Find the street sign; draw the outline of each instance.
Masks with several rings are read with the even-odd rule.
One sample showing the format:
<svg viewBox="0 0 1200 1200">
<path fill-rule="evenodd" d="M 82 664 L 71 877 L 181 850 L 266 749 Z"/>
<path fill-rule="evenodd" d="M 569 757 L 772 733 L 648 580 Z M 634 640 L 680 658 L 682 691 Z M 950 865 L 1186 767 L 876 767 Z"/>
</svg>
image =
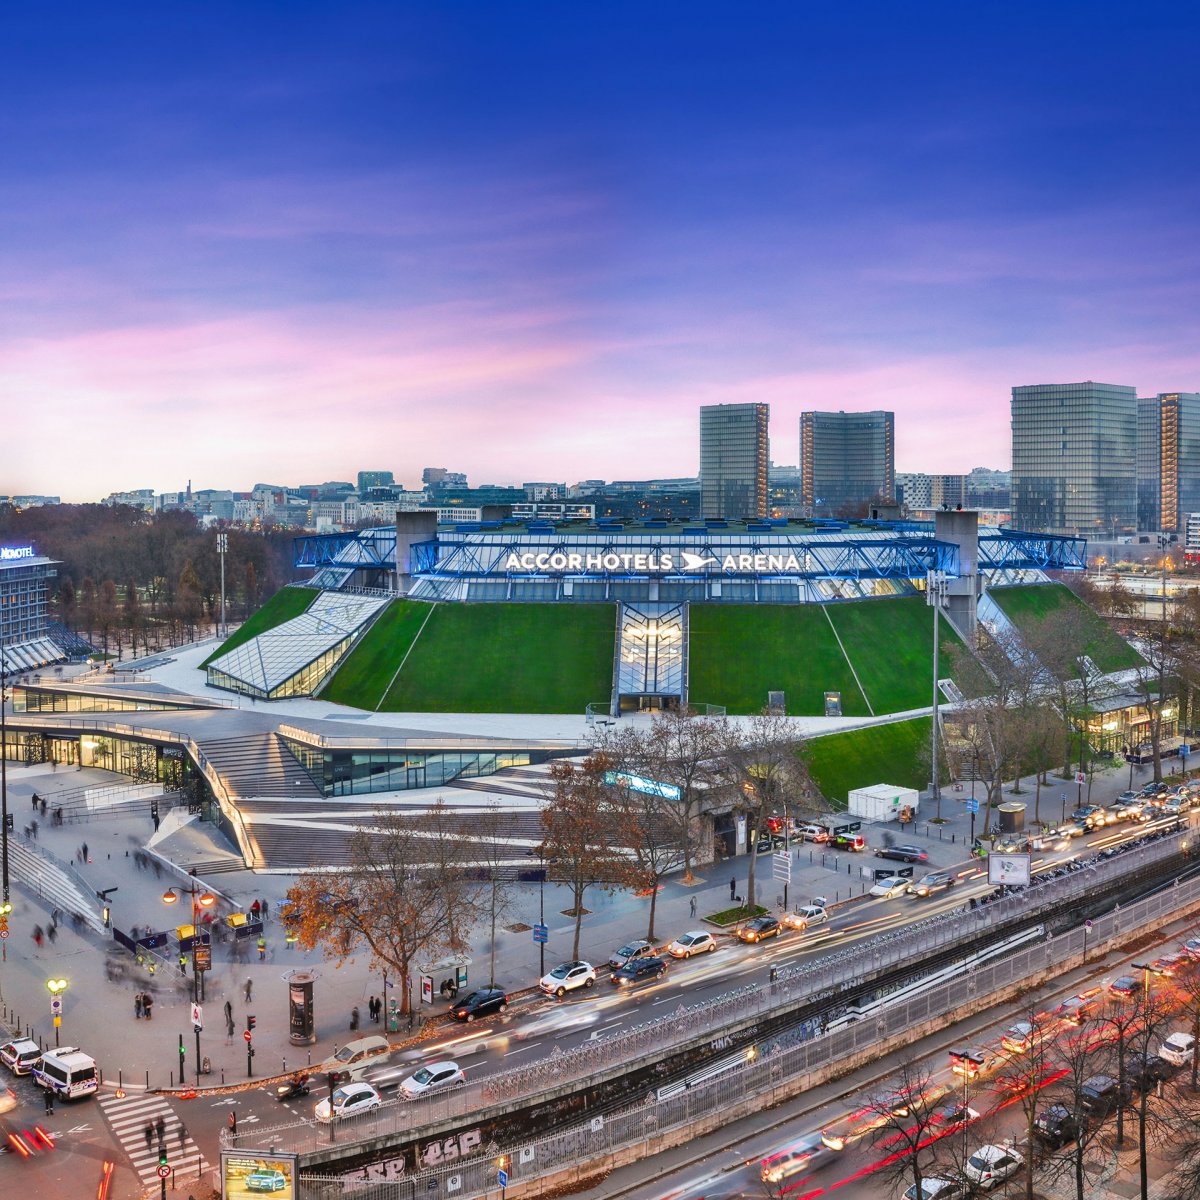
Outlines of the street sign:
<svg viewBox="0 0 1200 1200">
<path fill-rule="evenodd" d="M 50 1008 L 51 1013 L 56 1016 L 61 1014 L 63 1006 L 62 997 L 56 996 L 51 999 Z"/>
<path fill-rule="evenodd" d="M 966 811 L 973 814 L 979 812 L 979 801 L 974 798 L 969 798 L 966 802 Z"/>
<path fill-rule="evenodd" d="M 543 944 L 548 943 L 548 926 L 544 924 L 534 924 L 533 929 L 533 942 Z"/>
<path fill-rule="evenodd" d="M 252 1032 L 248 1029 L 243 1032 L 243 1037 L 245 1042 L 250 1043 L 252 1040 Z"/>
<path fill-rule="evenodd" d="M 165 1180 L 170 1177 L 172 1170 L 171 1166 L 165 1163 L 159 1165 L 157 1168 L 157 1173 L 160 1178 Z"/>
<path fill-rule="evenodd" d="M 0 929 L 0 939 L 5 939 L 9 936 L 9 932 L 7 928 L 3 929 Z"/>
<path fill-rule="evenodd" d="M 198 1029 L 202 1028 L 203 1024 L 203 1013 L 202 1006 L 197 1003 L 191 1003 L 191 1020 L 194 1026 Z"/>
<path fill-rule="evenodd" d="M 1076 773 L 1075 781 L 1079 784 L 1083 784 L 1087 782 L 1087 775 L 1081 771 Z"/>
<path fill-rule="evenodd" d="M 499 1169 L 497 1174 L 498 1184 L 502 1189 L 507 1187 L 508 1181 L 508 1172 L 504 1169 Z"/>
<path fill-rule="evenodd" d="M 773 854 L 773 878 L 778 882 L 791 883 L 792 858 L 789 852 L 783 851 Z"/>
<path fill-rule="evenodd" d="M 212 965 L 211 950 L 211 945 L 201 944 L 195 946 L 193 950 L 195 967 L 195 971 L 206 971 L 211 970 Z"/>
</svg>

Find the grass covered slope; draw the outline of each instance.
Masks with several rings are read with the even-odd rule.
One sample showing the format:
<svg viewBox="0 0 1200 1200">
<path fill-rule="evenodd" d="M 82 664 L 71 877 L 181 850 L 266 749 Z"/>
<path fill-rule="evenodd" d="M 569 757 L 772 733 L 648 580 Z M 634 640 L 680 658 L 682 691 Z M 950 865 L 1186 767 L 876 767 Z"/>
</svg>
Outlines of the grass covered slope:
<svg viewBox="0 0 1200 1200">
<path fill-rule="evenodd" d="M 1045 618 L 1069 606 L 1076 606 L 1084 616 L 1089 638 L 1085 652 L 1102 672 L 1110 672 L 1138 667 L 1142 660 L 1135 650 L 1112 630 L 1099 615 L 1063 585 L 1048 584 L 991 588 L 987 593 L 1021 632 L 1030 632 Z"/>
<path fill-rule="evenodd" d="M 832 806 L 845 809 L 849 790 L 880 783 L 924 789 L 928 784 L 928 751 L 931 734 L 931 717 L 923 717 L 814 738 L 808 743 L 808 768 L 813 781 Z"/>
<path fill-rule="evenodd" d="M 315 589 L 287 586 L 282 588 L 251 616 L 216 650 L 200 665 L 201 669 L 207 667 L 213 660 L 262 633 L 295 618 L 305 611 L 320 594 Z"/>
<path fill-rule="evenodd" d="M 385 711 L 582 713 L 588 702 L 606 702 L 611 692 L 616 613 L 614 604 L 445 604 L 438 604 L 379 708 Z"/>
<path fill-rule="evenodd" d="M 874 711 L 878 714 L 899 712 L 931 705 L 932 698 L 933 611 L 919 595 L 827 605 L 827 610 Z M 950 673 L 949 649 L 962 643 L 949 620 L 941 620 L 939 628 L 940 658 L 939 673 L 943 678 Z"/>
<path fill-rule="evenodd" d="M 820 605 L 746 605 L 719 603 L 692 603 L 689 612 L 689 701 L 694 705 L 723 704 L 731 715 L 757 713 L 767 705 L 769 690 L 783 690 L 789 715 L 811 715 L 824 713 L 824 691 L 840 691 L 845 715 L 868 715 L 868 709 L 824 612 Z"/>
<path fill-rule="evenodd" d="M 345 659 L 320 693 L 320 698 L 336 703 L 372 710 L 377 709 L 392 679 L 430 612 L 432 606 L 426 602 L 398 599 L 391 602 Z"/>
</svg>

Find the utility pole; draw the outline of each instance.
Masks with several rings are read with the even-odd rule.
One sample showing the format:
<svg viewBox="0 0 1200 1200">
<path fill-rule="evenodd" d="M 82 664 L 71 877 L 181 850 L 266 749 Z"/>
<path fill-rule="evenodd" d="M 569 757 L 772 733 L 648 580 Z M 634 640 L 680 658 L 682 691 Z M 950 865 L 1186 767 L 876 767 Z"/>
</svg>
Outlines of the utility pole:
<svg viewBox="0 0 1200 1200">
<path fill-rule="evenodd" d="M 940 609 L 946 594 L 946 577 L 941 571 L 931 570 L 927 572 L 926 603 L 933 608 L 932 695 L 931 769 L 931 799 L 935 802 L 937 819 L 941 819 L 941 798 L 939 760 L 939 657 Z"/>
<path fill-rule="evenodd" d="M 220 531 L 217 535 L 217 547 L 220 563 L 220 635 L 223 639 L 227 636 L 226 615 L 225 561 L 228 544 L 228 534 Z"/>
<path fill-rule="evenodd" d="M 9 820 L 7 798 L 7 724 L 6 720 L 7 684 L 6 635 L 3 626 L 3 616 L 0 614 L 0 857 L 2 861 L 2 900 L 6 905 L 10 899 L 9 854 Z"/>
</svg>

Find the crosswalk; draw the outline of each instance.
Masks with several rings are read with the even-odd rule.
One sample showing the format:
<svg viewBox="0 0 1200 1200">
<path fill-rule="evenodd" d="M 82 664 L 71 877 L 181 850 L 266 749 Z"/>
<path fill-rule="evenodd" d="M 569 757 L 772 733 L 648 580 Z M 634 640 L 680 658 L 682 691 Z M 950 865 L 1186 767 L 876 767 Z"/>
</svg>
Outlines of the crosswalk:
<svg viewBox="0 0 1200 1200">
<path fill-rule="evenodd" d="M 110 1127 L 128 1156 L 143 1185 L 158 1183 L 159 1149 L 156 1125 L 162 1119 L 164 1131 L 163 1143 L 173 1170 L 185 1178 L 196 1176 L 208 1170 L 208 1165 L 184 1124 L 163 1097 L 153 1094 L 133 1092 L 121 1097 L 111 1094 L 101 1095 L 98 1100 Z M 146 1135 L 147 1127 L 152 1131 L 148 1142 Z"/>
</svg>

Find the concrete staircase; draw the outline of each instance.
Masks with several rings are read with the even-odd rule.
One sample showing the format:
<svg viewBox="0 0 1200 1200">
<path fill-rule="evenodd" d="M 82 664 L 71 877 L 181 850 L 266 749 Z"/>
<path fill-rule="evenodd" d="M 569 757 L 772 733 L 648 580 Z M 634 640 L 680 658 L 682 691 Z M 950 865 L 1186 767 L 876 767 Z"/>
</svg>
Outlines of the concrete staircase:
<svg viewBox="0 0 1200 1200">
<path fill-rule="evenodd" d="M 199 743 L 210 764 L 221 778 L 231 797 L 264 797 L 323 798 L 321 791 L 274 732 L 226 739 L 204 740 Z"/>
<path fill-rule="evenodd" d="M 78 913 L 93 931 L 103 935 L 106 931 L 100 912 L 100 901 L 94 890 L 67 864 L 21 838 L 10 836 L 8 844 L 11 872 L 16 879 L 42 899 L 51 909 L 59 908 L 65 920 Z"/>
</svg>

